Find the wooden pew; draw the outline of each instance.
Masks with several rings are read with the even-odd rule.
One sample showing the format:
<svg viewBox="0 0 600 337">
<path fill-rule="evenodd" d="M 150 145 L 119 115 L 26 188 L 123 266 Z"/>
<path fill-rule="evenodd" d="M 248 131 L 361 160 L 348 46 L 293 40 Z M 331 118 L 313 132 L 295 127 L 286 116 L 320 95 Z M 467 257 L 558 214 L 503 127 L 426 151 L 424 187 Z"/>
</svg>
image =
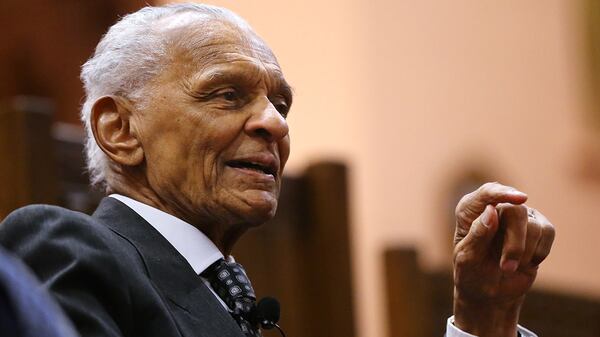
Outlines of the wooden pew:
<svg viewBox="0 0 600 337">
<path fill-rule="evenodd" d="M 416 251 L 411 248 L 391 248 L 386 251 L 384 256 L 386 273 L 387 301 L 390 337 L 441 337 L 445 328 L 446 319 L 452 314 L 452 295 L 453 287 L 451 271 L 428 272 L 421 269 L 418 264 Z M 600 337 L 600 299 L 591 299 L 576 295 L 539 289 L 534 289 L 528 294 L 522 310 L 520 323 L 534 331 L 541 337 Z"/>
</svg>

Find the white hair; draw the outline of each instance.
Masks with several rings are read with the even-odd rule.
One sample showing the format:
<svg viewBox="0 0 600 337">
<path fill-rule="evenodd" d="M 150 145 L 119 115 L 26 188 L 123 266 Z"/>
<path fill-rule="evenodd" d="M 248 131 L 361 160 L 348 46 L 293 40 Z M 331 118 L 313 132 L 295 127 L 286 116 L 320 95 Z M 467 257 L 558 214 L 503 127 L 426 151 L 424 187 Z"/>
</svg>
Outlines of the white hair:
<svg viewBox="0 0 600 337">
<path fill-rule="evenodd" d="M 147 82 L 160 72 L 160 63 L 166 54 L 166 43 L 164 37 L 155 25 L 159 20 L 187 12 L 196 13 L 205 18 L 229 21 L 239 26 L 249 27 L 247 23 L 236 14 L 226 9 L 214 6 L 202 4 L 188 3 L 184 4 L 174 4 L 158 7 L 148 6 L 124 17 L 110 28 L 99 42 L 93 55 L 83 66 L 80 77 L 84 85 L 86 96 L 80 112 L 86 133 L 85 147 L 87 160 L 87 164 L 91 185 L 106 188 L 106 173 L 108 161 L 107 157 L 96 143 L 91 127 L 91 109 L 96 100 L 103 96 L 110 95 L 116 95 L 135 100 L 141 96 L 141 90 Z"/>
</svg>

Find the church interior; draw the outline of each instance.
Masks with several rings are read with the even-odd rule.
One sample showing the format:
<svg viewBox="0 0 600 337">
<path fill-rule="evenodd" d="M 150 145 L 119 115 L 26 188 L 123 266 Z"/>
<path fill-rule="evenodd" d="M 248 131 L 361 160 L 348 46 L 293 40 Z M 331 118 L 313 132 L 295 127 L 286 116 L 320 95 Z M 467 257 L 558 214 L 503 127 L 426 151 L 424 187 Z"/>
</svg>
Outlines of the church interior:
<svg viewBox="0 0 600 337">
<path fill-rule="evenodd" d="M 501 1 L 343 1 L 210 0 L 211 4 L 229 8 L 244 17 L 273 49 L 294 91 L 294 104 L 289 119 L 292 147 L 276 218 L 246 235 L 234 250 L 234 256 L 246 266 L 258 293 L 278 297 L 282 306 L 281 323 L 289 336 L 424 337 L 440 336 L 452 311 L 452 256 L 454 228 L 454 208 L 461 196 L 487 181 L 498 181 L 526 191 L 533 206 L 544 211 L 558 230 L 554 247 L 526 301 L 519 322 L 543 337 L 600 337 L 600 221 L 596 211 L 600 201 L 600 5 L 597 0 Z M 0 5 L 0 166 L 0 220 L 16 208 L 35 203 L 55 204 L 83 212 L 93 211 L 103 193 L 89 188 L 83 152 L 84 132 L 78 117 L 84 95 L 78 72 L 107 28 L 123 16 L 148 4 L 161 5 L 166 0 L 3 0 Z"/>
</svg>

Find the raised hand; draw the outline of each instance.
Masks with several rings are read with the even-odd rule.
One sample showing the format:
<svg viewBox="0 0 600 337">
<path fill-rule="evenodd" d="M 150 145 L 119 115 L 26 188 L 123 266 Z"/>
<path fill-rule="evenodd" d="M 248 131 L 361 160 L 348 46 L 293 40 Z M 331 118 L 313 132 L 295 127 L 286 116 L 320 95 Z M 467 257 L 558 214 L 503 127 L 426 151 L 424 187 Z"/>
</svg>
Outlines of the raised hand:
<svg viewBox="0 0 600 337">
<path fill-rule="evenodd" d="M 520 309 L 526 293 L 534 282 L 539 264 L 548 256 L 555 236 L 554 226 L 538 211 L 525 205 L 527 195 L 511 187 L 495 183 L 486 183 L 475 191 L 463 197 L 456 208 L 456 224 L 454 258 L 454 303 L 455 323 L 461 330 L 480 336 L 516 336 L 516 330 Z"/>
</svg>

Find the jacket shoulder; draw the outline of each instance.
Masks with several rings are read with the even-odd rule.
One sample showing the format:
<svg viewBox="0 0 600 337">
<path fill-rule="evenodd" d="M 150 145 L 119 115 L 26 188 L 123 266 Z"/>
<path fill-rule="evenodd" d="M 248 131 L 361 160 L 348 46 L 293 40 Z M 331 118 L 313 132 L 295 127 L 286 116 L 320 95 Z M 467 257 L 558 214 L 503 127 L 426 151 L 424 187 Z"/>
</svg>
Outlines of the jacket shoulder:
<svg viewBox="0 0 600 337">
<path fill-rule="evenodd" d="M 64 264 L 73 263 L 80 265 L 101 266 L 106 270 L 119 268 L 119 259 L 130 254 L 130 245 L 104 225 L 100 224 L 93 217 L 86 214 L 51 205 L 31 205 L 13 211 L 0 225 L 0 245 L 21 258 L 43 279 L 43 273 L 47 266 L 53 263 Z"/>
<path fill-rule="evenodd" d="M 8 230 L 13 230 L 17 229 L 12 227 L 22 227 L 18 229 L 24 230 L 35 227 L 70 226 L 86 225 L 92 222 L 92 218 L 86 214 L 70 210 L 58 206 L 39 204 L 34 205 L 29 205 L 15 210 L 6 217 L 0 225 L 0 232 Z"/>
<path fill-rule="evenodd" d="M 26 206 L 18 209 L 9 214 L 0 225 L 0 244 L 10 247 L 11 242 L 18 241 L 24 237 L 33 237 L 37 236 L 42 237 L 75 237 L 79 240 L 84 240 L 87 238 L 100 240 L 112 235 L 110 230 L 105 227 L 98 224 L 93 217 L 83 213 L 56 206 L 39 204 Z"/>
</svg>

